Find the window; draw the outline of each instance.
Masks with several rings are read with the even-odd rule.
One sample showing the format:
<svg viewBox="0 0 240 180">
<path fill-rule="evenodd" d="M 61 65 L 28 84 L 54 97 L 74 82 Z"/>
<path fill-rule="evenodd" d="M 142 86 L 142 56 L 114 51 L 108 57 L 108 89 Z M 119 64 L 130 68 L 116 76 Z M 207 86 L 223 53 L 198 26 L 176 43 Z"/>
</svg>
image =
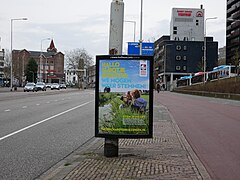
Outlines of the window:
<svg viewBox="0 0 240 180">
<path fill-rule="evenodd" d="M 183 66 L 183 70 L 186 71 L 187 69 L 187 67 L 185 66 Z"/>
<path fill-rule="evenodd" d="M 176 70 L 178 71 L 182 69 L 181 68 L 180 66 L 176 66 Z"/>
<path fill-rule="evenodd" d="M 196 20 L 196 26 L 200 25 L 199 24 L 199 20 Z"/>
<path fill-rule="evenodd" d="M 179 41 L 179 37 L 175 37 L 174 39 L 175 41 Z"/>
<path fill-rule="evenodd" d="M 176 48 L 176 50 L 180 51 L 181 50 L 181 46 L 179 45 L 177 45 Z"/>
<path fill-rule="evenodd" d="M 181 60 L 181 56 L 176 56 L 176 60 Z"/>
<path fill-rule="evenodd" d="M 184 46 L 183 49 L 185 52 L 187 50 L 187 46 Z"/>
<path fill-rule="evenodd" d="M 177 34 L 177 27 L 175 25 L 173 28 L 173 34 Z"/>
<path fill-rule="evenodd" d="M 185 60 L 186 62 L 187 58 L 186 56 L 185 56 L 183 56 L 183 60 Z"/>
</svg>

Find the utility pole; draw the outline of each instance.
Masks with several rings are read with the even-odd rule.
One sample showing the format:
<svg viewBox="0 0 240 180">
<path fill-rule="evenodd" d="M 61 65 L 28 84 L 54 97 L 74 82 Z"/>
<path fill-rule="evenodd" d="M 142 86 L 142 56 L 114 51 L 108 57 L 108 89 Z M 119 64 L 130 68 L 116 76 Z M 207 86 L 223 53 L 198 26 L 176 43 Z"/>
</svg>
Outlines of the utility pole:
<svg viewBox="0 0 240 180">
<path fill-rule="evenodd" d="M 113 0 L 111 3 L 110 23 L 110 27 L 109 46 L 109 54 L 112 55 L 122 55 L 123 36 L 123 32 L 124 12 L 124 4 L 123 0 Z M 104 149 L 104 156 L 109 157 L 117 157 L 118 155 L 118 149 L 119 139 L 117 138 L 105 138 Z"/>
</svg>

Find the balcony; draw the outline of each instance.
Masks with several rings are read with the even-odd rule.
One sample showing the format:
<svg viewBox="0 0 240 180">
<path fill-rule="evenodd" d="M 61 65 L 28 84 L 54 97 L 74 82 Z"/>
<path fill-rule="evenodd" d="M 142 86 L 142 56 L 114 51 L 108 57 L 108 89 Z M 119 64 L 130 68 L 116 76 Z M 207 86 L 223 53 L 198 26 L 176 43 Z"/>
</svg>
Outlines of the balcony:
<svg viewBox="0 0 240 180">
<path fill-rule="evenodd" d="M 237 2 L 239 0 L 231 0 L 227 1 L 227 6 L 228 6 Z"/>
<path fill-rule="evenodd" d="M 226 31 L 227 29 L 227 34 L 230 34 L 231 32 L 232 31 L 236 29 L 236 30 L 240 28 L 240 22 L 238 21 L 234 21 L 236 22 L 232 22 L 232 24 L 228 26 L 227 25 Z"/>
<path fill-rule="evenodd" d="M 237 12 L 233 14 L 232 15 L 232 19 L 234 19 L 239 20 L 240 18 L 239 19 L 240 15 L 240 5 L 239 7 L 238 10 L 239 8 L 238 12 Z"/>
</svg>

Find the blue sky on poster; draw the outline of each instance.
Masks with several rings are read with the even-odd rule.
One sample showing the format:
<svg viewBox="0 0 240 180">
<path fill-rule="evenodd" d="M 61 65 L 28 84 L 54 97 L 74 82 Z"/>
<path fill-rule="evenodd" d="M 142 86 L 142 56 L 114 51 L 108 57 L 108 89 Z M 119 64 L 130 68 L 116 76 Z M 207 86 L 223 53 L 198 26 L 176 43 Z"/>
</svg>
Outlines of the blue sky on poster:
<svg viewBox="0 0 240 180">
<path fill-rule="evenodd" d="M 144 63 L 138 60 L 102 60 L 100 61 L 99 74 L 99 88 L 100 92 L 103 92 L 105 87 L 107 87 L 107 86 L 111 88 L 111 92 L 125 92 L 130 91 L 134 89 L 149 90 L 149 80 L 150 68 L 149 61 L 145 61 Z M 142 75 L 141 72 L 141 64 L 147 64 L 146 67 L 146 71 L 142 71 L 147 73 L 145 74 L 147 75 Z M 112 69 L 116 69 L 122 71 L 119 73 L 111 72 L 114 70 Z M 113 77 L 111 78 L 110 76 L 118 75 L 120 74 L 123 76 L 119 78 L 117 77 Z M 117 65 L 116 66 L 111 65 L 108 63 L 112 63 Z"/>
<path fill-rule="evenodd" d="M 53 38 L 57 49 L 63 52 L 78 48 L 84 48 L 93 56 L 100 54 L 107 54 L 108 50 L 109 23 L 110 7 L 111 0 L 94 0 L 90 1 L 80 0 L 70 0 L 68 1 L 58 0 L 1 0 L 0 23 L 0 35 L 1 39 L 0 44 L 1 48 L 10 49 L 10 19 L 15 18 L 27 17 L 28 21 L 15 21 L 13 27 L 13 49 L 25 49 L 39 51 L 41 48 L 41 40 L 47 38 Z M 172 8 L 199 8 L 202 3 L 206 13 L 206 17 L 218 17 L 216 20 L 208 21 L 207 26 L 207 35 L 214 36 L 214 40 L 219 41 L 219 47 L 225 46 L 226 12 L 226 0 L 170 0 L 166 1 L 158 0 L 143 0 L 143 37 L 144 41 L 153 41 L 164 35 L 169 35 L 171 12 Z M 139 39 L 140 0 L 124 0 L 125 6 L 125 20 L 137 21 L 136 35 L 136 39 Z M 123 51 L 126 52 L 127 42 L 133 41 L 133 23 L 124 23 L 124 47 Z M 43 41 L 43 49 L 47 49 L 49 45 L 49 41 Z"/>
</svg>

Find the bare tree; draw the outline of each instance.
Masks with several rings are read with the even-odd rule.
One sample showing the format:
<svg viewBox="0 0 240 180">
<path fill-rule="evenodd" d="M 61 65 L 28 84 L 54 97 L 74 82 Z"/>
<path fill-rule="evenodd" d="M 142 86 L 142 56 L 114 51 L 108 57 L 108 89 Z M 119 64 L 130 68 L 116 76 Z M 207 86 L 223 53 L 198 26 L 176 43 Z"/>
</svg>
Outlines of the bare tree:
<svg viewBox="0 0 240 180">
<path fill-rule="evenodd" d="M 76 72 L 78 79 L 78 84 L 79 88 L 83 88 L 84 74 L 84 72 L 86 72 L 89 66 L 93 65 L 93 60 L 92 56 L 88 54 L 88 52 L 84 49 L 77 49 L 79 48 L 75 49 L 65 53 L 66 63 L 67 69 L 72 70 L 75 72 Z"/>
</svg>

